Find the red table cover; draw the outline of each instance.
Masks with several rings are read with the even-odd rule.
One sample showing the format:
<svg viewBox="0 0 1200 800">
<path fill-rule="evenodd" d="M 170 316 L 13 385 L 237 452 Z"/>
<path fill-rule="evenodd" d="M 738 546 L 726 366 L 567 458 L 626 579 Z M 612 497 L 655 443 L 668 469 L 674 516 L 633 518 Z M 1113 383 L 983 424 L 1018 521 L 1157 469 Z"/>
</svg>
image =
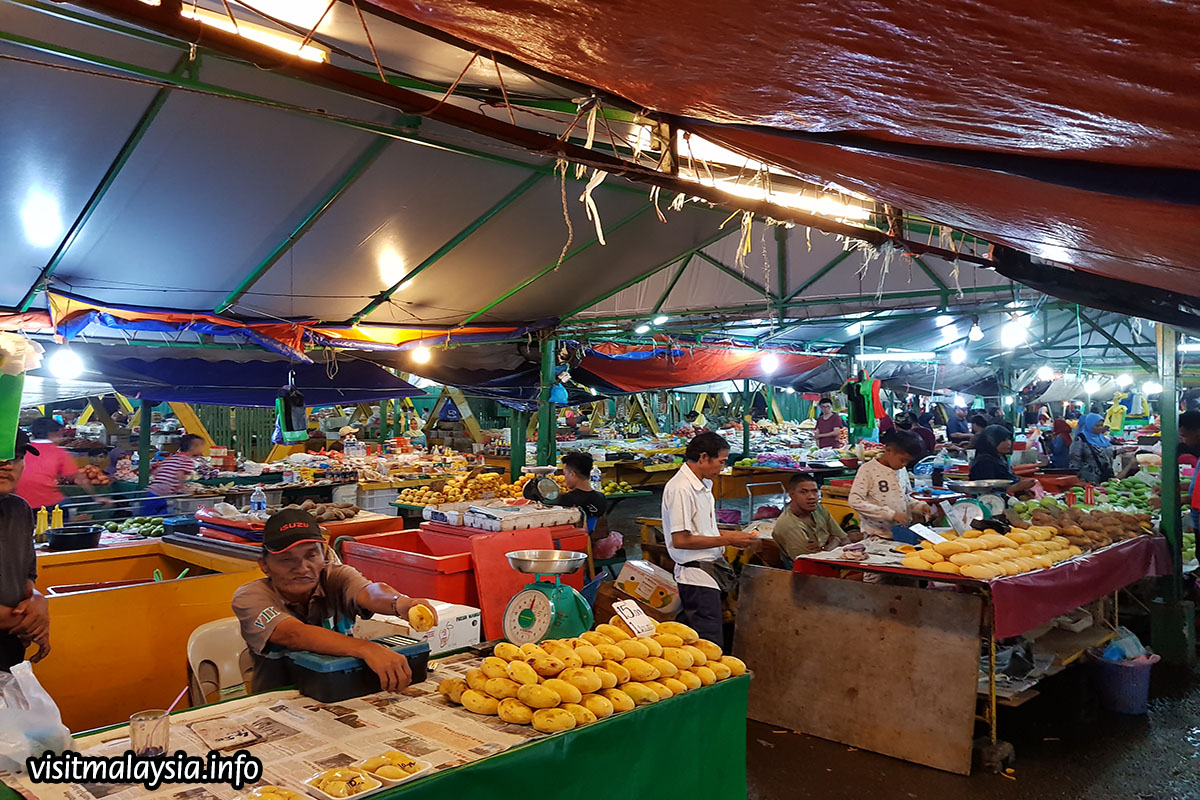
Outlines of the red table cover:
<svg viewBox="0 0 1200 800">
<path fill-rule="evenodd" d="M 1168 574 L 1171 562 L 1166 540 L 1160 536 L 1140 536 L 1061 563 L 1051 568 L 989 581 L 940 574 L 933 578 L 930 572 L 896 567 L 876 567 L 854 562 L 796 558 L 793 568 L 798 573 L 834 577 L 841 568 L 897 574 L 952 583 L 986 583 L 992 596 L 995 637 L 1002 638 L 1019 635 L 1072 610 L 1110 594 L 1143 578 Z"/>
</svg>

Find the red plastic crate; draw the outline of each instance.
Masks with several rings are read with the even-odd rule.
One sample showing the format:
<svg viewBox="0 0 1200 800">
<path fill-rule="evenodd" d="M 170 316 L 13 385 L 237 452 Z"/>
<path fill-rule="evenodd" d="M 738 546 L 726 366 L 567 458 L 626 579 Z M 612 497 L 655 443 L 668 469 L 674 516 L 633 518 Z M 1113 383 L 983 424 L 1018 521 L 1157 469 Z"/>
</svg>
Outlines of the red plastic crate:
<svg viewBox="0 0 1200 800">
<path fill-rule="evenodd" d="M 357 569 L 368 579 L 387 583 L 406 595 L 477 607 L 479 600 L 468 539 L 422 530 L 408 530 L 347 538 L 341 542 L 340 551 L 344 563 Z"/>
</svg>

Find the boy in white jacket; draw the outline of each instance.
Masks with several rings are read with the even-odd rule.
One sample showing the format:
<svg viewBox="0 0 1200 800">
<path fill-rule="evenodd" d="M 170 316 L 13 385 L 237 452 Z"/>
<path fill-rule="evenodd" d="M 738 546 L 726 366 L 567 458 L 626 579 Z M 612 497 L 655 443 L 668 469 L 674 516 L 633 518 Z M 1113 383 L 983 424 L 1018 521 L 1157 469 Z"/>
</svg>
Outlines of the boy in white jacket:
<svg viewBox="0 0 1200 800">
<path fill-rule="evenodd" d="M 859 518 L 864 539 L 892 539 L 892 525 L 909 525 L 915 520 L 927 521 L 933 513 L 931 507 L 925 503 L 911 500 L 911 487 L 906 470 L 907 466 L 923 453 L 923 444 L 918 436 L 908 431 L 896 430 L 884 435 L 885 450 L 883 454 L 859 467 L 849 494 L 848 502 Z"/>
</svg>

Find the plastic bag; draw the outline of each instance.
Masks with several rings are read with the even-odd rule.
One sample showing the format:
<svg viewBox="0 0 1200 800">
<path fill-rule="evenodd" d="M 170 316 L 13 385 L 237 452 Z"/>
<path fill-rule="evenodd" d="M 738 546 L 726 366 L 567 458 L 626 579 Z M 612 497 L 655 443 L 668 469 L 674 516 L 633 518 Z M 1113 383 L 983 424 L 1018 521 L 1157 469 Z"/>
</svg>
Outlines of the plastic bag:
<svg viewBox="0 0 1200 800">
<path fill-rule="evenodd" d="M 0 770 L 24 772 L 27 757 L 38 757 L 48 750 L 59 753 L 74 747 L 69 730 L 63 725 L 57 705 L 34 676 L 30 662 L 21 662 L 13 667 L 11 673 L 0 672 Z"/>
</svg>

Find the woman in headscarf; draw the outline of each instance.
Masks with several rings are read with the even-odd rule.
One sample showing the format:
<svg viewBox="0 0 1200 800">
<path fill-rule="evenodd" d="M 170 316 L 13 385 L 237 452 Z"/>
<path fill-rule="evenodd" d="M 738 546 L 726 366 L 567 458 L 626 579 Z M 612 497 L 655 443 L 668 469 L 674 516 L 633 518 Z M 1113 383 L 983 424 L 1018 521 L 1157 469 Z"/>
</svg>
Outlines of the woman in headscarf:
<svg viewBox="0 0 1200 800">
<path fill-rule="evenodd" d="M 1114 477 L 1113 462 L 1115 456 L 1114 447 L 1105 434 L 1106 429 L 1101 415 L 1094 413 L 1083 415 L 1078 424 L 1075 439 L 1069 450 L 1069 468 L 1079 470 L 1079 479 L 1090 484 L 1099 484 Z"/>
<path fill-rule="evenodd" d="M 1031 490 L 1035 482 L 1033 478 L 1018 478 L 1008 461 L 1008 457 L 1013 448 L 1013 436 L 1006 426 L 1000 425 L 988 425 L 976 440 L 976 453 L 971 465 L 969 477 L 971 481 L 982 480 L 1010 480 L 1009 493 L 1015 495 L 1020 492 Z"/>
<path fill-rule="evenodd" d="M 1072 443 L 1072 428 L 1065 419 L 1058 418 L 1053 421 L 1053 435 L 1047 443 L 1050 459 L 1051 467 L 1057 469 L 1066 469 L 1070 467 L 1070 451 Z"/>
</svg>

